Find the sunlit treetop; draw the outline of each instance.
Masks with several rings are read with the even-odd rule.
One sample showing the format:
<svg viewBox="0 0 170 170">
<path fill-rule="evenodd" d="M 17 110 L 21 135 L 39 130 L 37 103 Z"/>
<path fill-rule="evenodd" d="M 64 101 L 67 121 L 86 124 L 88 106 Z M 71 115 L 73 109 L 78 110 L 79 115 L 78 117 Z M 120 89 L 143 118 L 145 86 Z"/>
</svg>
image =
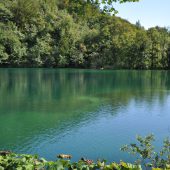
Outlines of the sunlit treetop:
<svg viewBox="0 0 170 170">
<path fill-rule="evenodd" d="M 97 8 L 101 10 L 102 12 L 112 14 L 117 13 L 116 9 L 114 7 L 115 3 L 119 3 L 122 4 L 120 3 L 133 2 L 137 2 L 141 0 L 61 0 L 63 1 L 59 0 L 56 0 L 58 4 L 61 8 L 62 9 L 67 8 L 70 12 L 70 8 L 76 7 L 78 11 L 82 11 L 80 10 L 87 5 L 92 5 L 91 8 L 92 6 Z M 48 0 L 44 0 L 46 1 Z"/>
</svg>

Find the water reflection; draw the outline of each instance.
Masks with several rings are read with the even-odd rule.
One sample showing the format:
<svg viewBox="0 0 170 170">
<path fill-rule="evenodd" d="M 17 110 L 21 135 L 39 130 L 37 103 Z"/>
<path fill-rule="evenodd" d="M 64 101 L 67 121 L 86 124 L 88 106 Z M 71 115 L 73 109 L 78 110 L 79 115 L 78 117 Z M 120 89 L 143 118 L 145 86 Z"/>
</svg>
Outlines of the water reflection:
<svg viewBox="0 0 170 170">
<path fill-rule="evenodd" d="M 170 115 L 169 111 L 170 107 L 170 75 L 168 71 L 112 71 L 82 70 L 60 69 L 0 69 L 0 138 L 0 149 L 11 149 L 18 152 L 37 153 L 49 159 L 54 159 L 57 153 L 68 153 L 73 154 L 75 160 L 84 155 L 95 159 L 99 157 L 105 158 L 109 160 L 117 160 L 122 159 L 132 161 L 132 159 L 119 151 L 119 147 L 123 144 L 131 142 L 134 138 L 136 134 L 145 134 L 153 132 L 159 139 L 156 145 L 160 147 L 160 142 L 163 137 L 170 135 L 169 129 L 170 125 Z"/>
</svg>

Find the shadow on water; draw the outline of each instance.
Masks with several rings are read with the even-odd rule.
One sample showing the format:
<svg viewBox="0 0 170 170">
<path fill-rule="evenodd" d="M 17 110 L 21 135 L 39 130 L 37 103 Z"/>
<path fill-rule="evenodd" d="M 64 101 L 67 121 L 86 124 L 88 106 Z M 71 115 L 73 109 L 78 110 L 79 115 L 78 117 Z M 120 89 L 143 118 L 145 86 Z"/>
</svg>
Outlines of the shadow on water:
<svg viewBox="0 0 170 170">
<path fill-rule="evenodd" d="M 161 139 L 170 134 L 169 130 L 170 126 L 168 119 L 170 120 L 170 116 L 169 112 L 170 106 L 170 72 L 166 71 L 125 71 L 85 70 L 63 69 L 0 69 L 0 138 L 0 148 L 13 150 L 17 152 L 30 153 L 37 153 L 49 159 L 55 159 L 55 155 L 62 152 L 73 154 L 75 160 L 83 156 L 87 156 L 94 159 L 101 158 L 105 158 L 110 161 L 124 159 L 124 160 L 133 161 L 133 159 L 125 154 L 118 151 L 121 145 L 131 142 L 134 138 L 136 134 L 147 134 L 153 132 L 159 139 L 156 144 L 159 148 Z"/>
</svg>

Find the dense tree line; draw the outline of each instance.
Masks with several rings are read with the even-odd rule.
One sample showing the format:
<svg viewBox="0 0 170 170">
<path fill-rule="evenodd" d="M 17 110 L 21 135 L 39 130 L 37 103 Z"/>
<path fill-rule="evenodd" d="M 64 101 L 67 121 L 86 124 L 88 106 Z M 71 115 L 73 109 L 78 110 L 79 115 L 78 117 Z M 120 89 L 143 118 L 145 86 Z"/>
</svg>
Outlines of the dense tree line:
<svg viewBox="0 0 170 170">
<path fill-rule="evenodd" d="M 93 68 L 119 68 L 142 69 L 166 69 L 170 68 L 170 31 L 166 28 L 156 27 L 145 30 L 138 21 L 135 26 L 127 21 L 115 16 L 111 16 L 109 12 L 114 9 L 109 6 L 101 8 L 98 0 L 61 0 L 63 1 L 55 0 L 0 0 L 0 65 L 3 66 L 38 67 L 70 67 Z M 106 5 L 109 1 L 103 1 Z M 127 0 L 131 2 L 136 0 Z M 113 0 L 109 2 L 117 2 Z M 122 0 L 118 2 L 123 2 Z"/>
</svg>

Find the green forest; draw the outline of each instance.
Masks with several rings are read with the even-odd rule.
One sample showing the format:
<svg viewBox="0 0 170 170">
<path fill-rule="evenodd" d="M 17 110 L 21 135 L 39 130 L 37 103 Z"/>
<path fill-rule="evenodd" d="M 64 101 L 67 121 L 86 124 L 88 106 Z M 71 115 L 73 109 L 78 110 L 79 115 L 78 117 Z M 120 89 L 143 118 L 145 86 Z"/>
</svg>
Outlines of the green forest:
<svg viewBox="0 0 170 170">
<path fill-rule="evenodd" d="M 114 9 L 111 4 L 117 0 L 103 1 L 102 9 L 98 0 L 42 0 L 0 0 L 0 67 L 55 67 L 88 68 L 121 69 L 170 69 L 170 32 L 167 28 L 157 27 L 151 28 L 147 30 L 141 26 L 139 20 L 136 24 L 132 24 L 128 21 L 115 16 L 110 12 L 115 10 Z M 118 0 L 120 3 L 129 1 L 138 1 L 136 0 Z"/>
</svg>

